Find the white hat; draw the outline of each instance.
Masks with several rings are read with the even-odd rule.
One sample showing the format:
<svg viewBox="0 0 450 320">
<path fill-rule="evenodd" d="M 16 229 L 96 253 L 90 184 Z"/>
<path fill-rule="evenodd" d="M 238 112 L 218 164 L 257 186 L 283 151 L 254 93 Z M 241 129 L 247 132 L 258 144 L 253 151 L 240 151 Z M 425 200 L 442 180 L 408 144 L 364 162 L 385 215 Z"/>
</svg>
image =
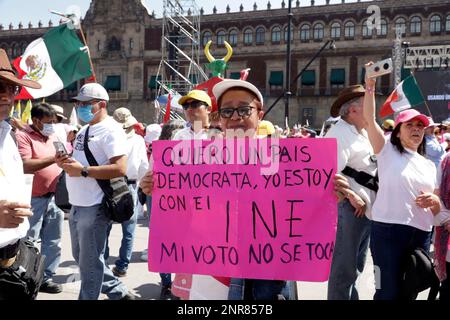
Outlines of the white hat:
<svg viewBox="0 0 450 320">
<path fill-rule="evenodd" d="M 161 133 L 162 129 L 160 125 L 155 123 L 156 124 L 151 124 L 146 127 L 144 140 L 148 143 L 152 143 L 153 141 L 158 139 Z"/>
<path fill-rule="evenodd" d="M 229 89 L 235 87 L 240 87 L 245 88 L 253 92 L 261 103 L 263 106 L 263 98 L 261 93 L 254 85 L 249 82 L 243 80 L 225 79 L 217 84 L 212 88 L 214 97 L 215 95 L 216 101 L 220 101 L 219 100 L 223 93 L 224 93 Z"/>
<path fill-rule="evenodd" d="M 86 84 L 81 87 L 78 95 L 72 98 L 72 100 L 75 100 L 84 102 L 96 99 L 97 100 L 102 100 L 109 101 L 109 96 L 105 88 L 101 85 L 97 83 L 90 83 Z"/>
<path fill-rule="evenodd" d="M 55 111 L 58 117 L 60 117 L 64 119 L 65 120 L 68 118 L 64 116 L 64 110 L 61 106 L 53 104 L 51 106 Z"/>
<path fill-rule="evenodd" d="M 133 117 L 129 109 L 123 107 L 115 110 L 113 114 L 113 118 L 122 125 L 123 129 L 128 128 L 138 123 L 138 122 L 134 116 Z"/>
</svg>

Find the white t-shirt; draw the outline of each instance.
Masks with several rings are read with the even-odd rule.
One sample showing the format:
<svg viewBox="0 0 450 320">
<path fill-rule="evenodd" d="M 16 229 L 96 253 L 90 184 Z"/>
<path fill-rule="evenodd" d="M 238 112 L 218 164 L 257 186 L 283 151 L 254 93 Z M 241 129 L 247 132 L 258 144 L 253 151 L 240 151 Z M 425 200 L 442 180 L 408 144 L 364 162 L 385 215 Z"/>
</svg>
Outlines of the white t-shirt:
<svg viewBox="0 0 450 320">
<path fill-rule="evenodd" d="M 2 120 L 0 123 L 0 200 L 17 201 L 22 202 L 24 201 L 20 201 L 21 195 L 25 189 L 23 185 L 24 181 L 23 163 L 15 143 L 11 136 L 11 128 L 9 124 Z M 29 223 L 28 219 L 24 219 L 24 222 L 20 224 L 17 228 L 0 228 L 0 248 L 1 248 L 14 243 L 25 236 L 29 228 Z M 31 200 L 31 194 L 29 196 Z"/>
<path fill-rule="evenodd" d="M 107 117 L 106 119 L 94 125 L 90 126 L 89 133 L 89 139 L 88 143 L 89 149 L 96 160 L 99 166 L 110 164 L 110 159 L 118 156 L 127 155 L 129 150 L 125 133 L 119 124 L 111 117 Z M 101 203 L 104 195 L 96 180 L 90 177 L 69 177 L 66 173 L 66 184 L 69 196 L 69 201 L 72 205 L 88 207 L 96 205 Z M 90 166 L 85 155 L 84 148 L 84 143 L 85 133 L 88 126 L 84 126 L 77 135 L 74 144 L 74 151 L 72 157 L 84 166 Z"/>
<path fill-rule="evenodd" d="M 422 192 L 433 192 L 438 187 L 436 179 L 436 168 L 432 161 L 429 160 L 417 153 L 407 149 L 401 154 L 393 144 L 387 140 L 383 148 L 377 156 L 379 177 L 379 188 L 373 208 L 372 216 L 373 220 L 378 222 L 399 224 L 411 226 L 427 232 L 431 231 L 433 223 L 433 215 L 430 209 L 425 209 L 418 207 L 415 203 L 415 199 Z"/>
<path fill-rule="evenodd" d="M 196 133 L 193 131 L 191 127 L 186 127 L 176 132 L 172 140 L 205 140 L 210 139 L 214 136 L 218 135 L 220 133 L 218 130 L 214 129 L 208 130 L 210 129 L 203 129 L 200 131 Z"/>
<path fill-rule="evenodd" d="M 327 132 L 325 138 L 336 138 L 337 142 L 337 158 L 338 166 L 337 171 L 340 172 L 347 166 L 351 167 L 352 169 L 365 172 L 373 176 L 376 176 L 377 165 L 374 158 L 374 153 L 367 134 L 366 130 L 358 131 L 355 126 L 348 123 L 345 120 L 341 119 Z M 365 215 L 371 220 L 371 208 L 376 196 L 375 192 L 359 184 L 352 178 L 347 176 L 351 189 L 359 195 L 363 199 L 366 204 L 366 210 Z"/>
<path fill-rule="evenodd" d="M 134 134 L 126 140 L 128 145 L 129 143 L 130 150 L 128 154 L 127 171 L 127 176 L 129 180 L 140 180 L 145 174 L 148 169 L 148 161 L 146 147 L 144 139 L 140 135 Z"/>
</svg>

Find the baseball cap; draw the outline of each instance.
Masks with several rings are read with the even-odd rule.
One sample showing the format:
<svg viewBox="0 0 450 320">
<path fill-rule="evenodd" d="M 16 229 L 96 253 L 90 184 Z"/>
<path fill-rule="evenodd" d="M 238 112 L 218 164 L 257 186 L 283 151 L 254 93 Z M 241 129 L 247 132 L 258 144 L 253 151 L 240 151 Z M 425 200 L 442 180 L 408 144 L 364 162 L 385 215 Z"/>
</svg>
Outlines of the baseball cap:
<svg viewBox="0 0 450 320">
<path fill-rule="evenodd" d="M 160 125 L 155 123 L 156 124 L 151 124 L 146 127 L 144 140 L 148 143 L 152 143 L 154 140 L 158 139 L 161 133 L 162 129 Z"/>
<path fill-rule="evenodd" d="M 57 115 L 58 116 L 64 119 L 65 120 L 68 118 L 64 116 L 64 110 L 61 106 L 53 104 L 51 106 L 55 111 Z"/>
<path fill-rule="evenodd" d="M 433 117 L 427 117 L 429 121 L 429 126 L 428 124 L 427 128 L 432 127 L 439 126 L 442 124 L 440 123 L 435 123 L 433 119 L 431 118 Z"/>
<path fill-rule="evenodd" d="M 428 117 L 422 114 L 416 110 L 414 109 L 406 109 L 408 110 L 401 111 L 397 116 L 395 119 L 395 126 L 396 126 L 401 123 L 407 122 L 416 118 L 421 121 L 424 125 L 426 128 L 429 124 L 429 120 Z"/>
<path fill-rule="evenodd" d="M 192 99 L 193 99 L 204 102 L 209 106 L 212 106 L 211 99 L 207 93 L 201 90 L 191 90 L 187 95 L 183 96 L 178 100 L 178 104 L 183 105 L 187 100 Z"/>
<path fill-rule="evenodd" d="M 77 96 L 73 97 L 72 100 L 80 101 L 84 102 L 96 99 L 98 100 L 102 100 L 109 101 L 109 96 L 105 88 L 101 85 L 97 83 L 89 83 L 82 86 Z"/>
<path fill-rule="evenodd" d="M 261 103 L 263 106 L 263 97 L 261 93 L 254 85 L 249 82 L 242 80 L 228 79 L 224 79 L 224 80 L 218 83 L 214 86 L 212 90 L 214 95 L 216 99 L 216 101 L 219 101 L 220 97 L 229 89 L 237 87 L 237 88 L 241 87 L 249 90 L 254 93 L 257 98 Z"/>
<path fill-rule="evenodd" d="M 257 128 L 257 133 L 256 131 L 257 136 L 264 136 L 271 135 L 275 133 L 275 128 L 273 124 L 269 121 L 265 120 L 261 120 Z"/>
<path fill-rule="evenodd" d="M 128 128 L 135 125 L 138 121 L 136 119 L 131 113 L 129 109 L 122 107 L 117 109 L 116 109 L 113 114 L 113 118 L 122 125 L 123 128 Z"/>
</svg>

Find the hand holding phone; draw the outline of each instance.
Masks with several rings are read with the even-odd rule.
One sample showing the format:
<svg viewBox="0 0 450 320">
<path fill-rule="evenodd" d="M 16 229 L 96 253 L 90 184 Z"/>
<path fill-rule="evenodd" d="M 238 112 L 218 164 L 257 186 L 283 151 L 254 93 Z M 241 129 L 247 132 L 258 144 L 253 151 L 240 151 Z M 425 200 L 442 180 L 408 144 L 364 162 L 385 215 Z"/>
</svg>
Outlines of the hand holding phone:
<svg viewBox="0 0 450 320">
<path fill-rule="evenodd" d="M 391 58 L 387 58 L 389 59 L 382 60 L 375 63 L 367 67 L 366 68 L 366 73 L 368 78 L 374 78 L 379 77 L 383 75 L 391 73 L 393 70 L 393 63 Z"/>
<path fill-rule="evenodd" d="M 60 156 L 68 155 L 68 153 L 65 147 L 64 143 L 63 143 L 59 141 L 55 141 L 53 142 L 56 152 L 57 155 Z"/>
</svg>

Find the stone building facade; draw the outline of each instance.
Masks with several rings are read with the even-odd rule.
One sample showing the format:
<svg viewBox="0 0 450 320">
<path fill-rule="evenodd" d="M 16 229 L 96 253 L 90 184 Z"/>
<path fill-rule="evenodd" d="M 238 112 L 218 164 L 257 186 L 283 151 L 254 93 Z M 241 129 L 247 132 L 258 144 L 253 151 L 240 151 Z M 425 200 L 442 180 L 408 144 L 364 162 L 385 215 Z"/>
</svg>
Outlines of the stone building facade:
<svg viewBox="0 0 450 320">
<path fill-rule="evenodd" d="M 291 88 L 292 95 L 289 101 L 290 124 L 308 122 L 314 127 L 320 127 L 322 122 L 329 117 L 329 108 L 339 91 L 345 86 L 362 83 L 364 75 L 363 68 L 366 61 L 377 61 L 391 56 L 395 37 L 395 27 L 404 27 L 403 41 L 409 42 L 411 46 L 450 45 L 450 5 L 448 0 L 410 0 L 406 1 L 386 0 L 347 3 L 343 0 L 340 4 L 315 5 L 313 0 L 308 6 L 299 6 L 299 1 L 293 1 L 291 75 L 292 80 L 328 40 L 335 40 L 336 50 L 326 49 L 313 61 L 304 74 Z M 156 91 L 154 81 L 161 58 L 162 19 L 151 15 L 139 0 L 92 0 L 90 7 L 83 20 L 83 25 L 92 57 L 98 81 L 109 88 L 112 108 L 129 107 L 139 120 L 148 123 L 155 121 L 155 110 L 153 102 Z M 266 108 L 284 91 L 286 61 L 287 7 L 283 0 L 282 8 L 272 9 L 269 4 L 264 8 L 259 8 L 254 5 L 235 12 L 228 11 L 220 13 L 215 10 L 210 14 L 202 11 L 201 22 L 201 39 L 203 46 L 209 39 L 213 40 L 211 51 L 216 58 L 227 54 L 222 41 L 227 40 L 235 49 L 227 73 L 227 77 L 236 77 L 239 71 L 246 68 L 252 68 L 248 79 L 264 93 Z M 6 48 L 12 58 L 20 55 L 28 43 L 45 33 L 49 28 L 41 25 L 36 28 L 8 28 L 0 27 L 0 47 Z M 381 28 L 373 30 L 367 28 L 366 20 L 372 16 L 366 9 L 371 5 L 378 5 L 381 15 Z M 282 98 L 266 118 L 282 126 L 284 115 L 284 102 Z M 67 97 L 73 94 L 81 82 L 48 98 L 68 108 Z M 382 77 L 378 83 L 378 90 L 386 95 L 394 88 L 394 74 Z M 206 64 L 207 60 L 203 56 L 201 63 Z M 387 97 L 379 96 L 379 103 Z"/>
</svg>

